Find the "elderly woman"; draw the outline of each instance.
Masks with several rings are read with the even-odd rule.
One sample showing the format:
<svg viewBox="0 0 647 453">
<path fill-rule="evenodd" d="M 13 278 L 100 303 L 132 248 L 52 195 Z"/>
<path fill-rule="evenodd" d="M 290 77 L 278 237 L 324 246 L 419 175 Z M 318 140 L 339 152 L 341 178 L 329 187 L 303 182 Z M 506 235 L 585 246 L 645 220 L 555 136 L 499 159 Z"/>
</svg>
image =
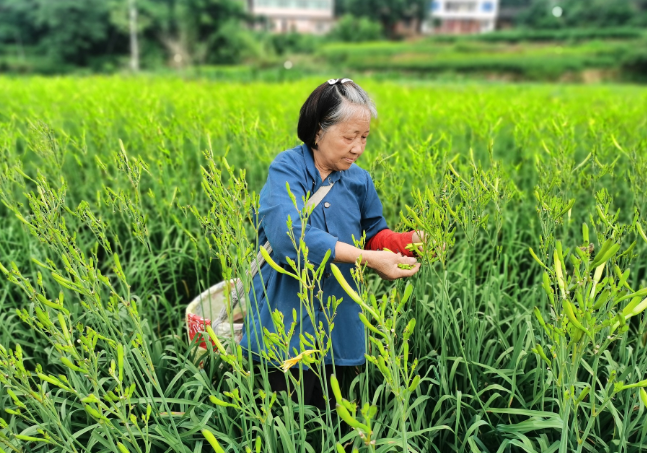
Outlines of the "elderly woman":
<svg viewBox="0 0 647 453">
<path fill-rule="evenodd" d="M 313 194 L 324 185 L 334 185 L 313 211 L 305 228 L 304 239 L 309 251 L 308 259 L 317 267 L 330 252 L 321 284 L 323 292 L 322 304 L 315 300 L 316 325 L 327 324 L 323 311 L 329 296 L 344 299 L 337 309 L 331 334 L 332 347 L 325 359 L 327 378 L 333 372 L 332 363 L 337 367 L 352 367 L 365 363 L 365 328 L 359 318 L 360 307 L 348 297 L 330 271 L 330 262 L 336 262 L 349 284 L 353 282 L 350 271 L 360 256 L 365 264 L 376 271 L 382 278 L 389 280 L 413 276 L 421 266 L 405 247 L 408 243 L 421 241 L 416 232 L 394 233 L 389 230 L 382 214 L 382 206 L 369 173 L 355 164 L 364 151 L 370 130 L 370 119 L 377 117 L 376 108 L 366 92 L 350 79 L 332 79 L 314 89 L 301 108 L 298 124 L 298 136 L 303 144 L 280 153 L 270 165 L 267 180 L 260 194 L 259 227 L 259 243 L 270 242 L 273 261 L 290 271 L 287 257 L 297 261 L 296 251 L 287 232 L 288 215 L 291 219 L 294 236 L 298 239 L 301 234 L 300 216 L 286 190 L 287 181 L 301 211 L 307 191 Z M 314 334 L 313 324 L 305 310 L 300 310 L 299 282 L 287 275 L 277 272 L 265 263 L 253 280 L 253 287 L 250 291 L 245 333 L 240 343 L 257 360 L 264 347 L 263 328 L 275 332 L 271 314 L 276 308 L 283 313 L 287 330 L 293 318 L 293 309 L 300 315 L 289 348 L 292 358 L 299 349 L 299 334 Z M 323 409 L 325 404 L 319 379 L 312 370 L 304 370 L 304 402 Z M 286 390 L 286 380 L 281 371 L 270 371 L 270 383 L 274 391 Z M 364 232 L 368 240 L 365 251 L 353 245 L 353 237 L 359 240 Z M 411 269 L 401 269 L 398 264 L 414 265 Z M 298 366 L 289 371 L 298 372 Z M 394 252 L 382 251 L 387 247 Z"/>
</svg>

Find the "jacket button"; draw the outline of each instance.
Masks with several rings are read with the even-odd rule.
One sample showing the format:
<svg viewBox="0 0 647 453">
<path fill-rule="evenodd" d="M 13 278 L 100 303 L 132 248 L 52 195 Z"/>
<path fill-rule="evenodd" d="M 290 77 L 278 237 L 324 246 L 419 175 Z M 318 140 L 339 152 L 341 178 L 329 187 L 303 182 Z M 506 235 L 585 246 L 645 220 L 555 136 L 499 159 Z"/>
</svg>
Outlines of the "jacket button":
<svg viewBox="0 0 647 453">
<path fill-rule="evenodd" d="M 324 205 L 325 208 L 329 208 L 330 207 L 330 203 L 329 202 L 325 202 Z"/>
<path fill-rule="evenodd" d="M 329 272 L 325 272 L 324 274 L 324 278 L 329 278 L 331 277 L 331 273 Z"/>
</svg>

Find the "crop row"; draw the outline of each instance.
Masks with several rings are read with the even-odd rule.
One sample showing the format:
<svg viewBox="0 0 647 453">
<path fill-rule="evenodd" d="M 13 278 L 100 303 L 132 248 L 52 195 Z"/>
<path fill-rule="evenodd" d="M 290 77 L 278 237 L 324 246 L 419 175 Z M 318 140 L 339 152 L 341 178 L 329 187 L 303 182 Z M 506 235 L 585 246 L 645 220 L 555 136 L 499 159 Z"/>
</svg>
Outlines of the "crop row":
<svg viewBox="0 0 647 453">
<path fill-rule="evenodd" d="M 390 284 L 359 268 L 348 299 L 363 306 L 370 354 L 365 365 L 338 380 L 339 405 L 322 413 L 302 404 L 293 405 L 269 392 L 266 367 L 252 368 L 247 357 L 224 339 L 209 336 L 219 347 L 201 358 L 185 336 L 184 308 L 197 294 L 225 278 L 242 277 L 257 245 L 251 215 L 271 161 L 278 152 L 295 146 L 298 108 L 320 79 L 283 84 L 243 84 L 149 78 L 122 78 L 2 79 L 0 125 L 0 269 L 6 278 L 0 289 L 0 447 L 6 451 L 197 451 L 207 442 L 226 451 L 338 451 L 344 443 L 363 451 L 638 451 L 645 444 L 645 327 L 647 164 L 643 89 L 618 86 L 580 87 L 397 84 L 357 80 L 376 100 L 379 112 L 359 165 L 371 171 L 391 229 L 423 228 L 428 234 L 422 270 L 412 279 Z M 278 359 L 316 366 L 320 357 L 306 344 L 300 354 L 282 349 L 285 337 L 267 337 Z M 316 302 L 317 273 L 294 273 L 301 281 L 305 308 Z M 288 335 L 291 316 L 274 316 Z"/>
</svg>

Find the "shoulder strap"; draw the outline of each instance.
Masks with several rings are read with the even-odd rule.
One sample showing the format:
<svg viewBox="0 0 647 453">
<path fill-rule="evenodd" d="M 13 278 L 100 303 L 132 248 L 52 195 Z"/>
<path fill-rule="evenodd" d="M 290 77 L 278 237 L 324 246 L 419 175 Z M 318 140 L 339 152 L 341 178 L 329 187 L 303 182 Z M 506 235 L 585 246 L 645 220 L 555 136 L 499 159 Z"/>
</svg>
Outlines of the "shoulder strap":
<svg viewBox="0 0 647 453">
<path fill-rule="evenodd" d="M 314 207 L 318 206 L 325 196 L 329 193 L 333 186 L 335 182 L 331 182 L 328 186 L 321 186 L 309 199 L 304 208 L 307 208 L 312 206 Z"/>
<path fill-rule="evenodd" d="M 329 185 L 320 187 L 308 200 L 304 207 L 305 208 L 316 208 L 330 191 L 335 183 L 336 182 L 331 182 Z M 239 302 L 239 298 L 244 296 L 244 283 L 239 279 L 235 289 L 230 296 L 232 301 L 231 308 L 232 312 Z M 250 264 L 250 268 L 248 273 L 252 279 L 254 277 L 265 262 L 265 260 L 259 250 L 257 256 Z M 226 307 L 224 307 L 217 319 L 213 321 L 213 327 L 227 319 L 227 312 Z M 267 251 L 269 255 L 272 253 L 272 248 L 268 240 L 263 246 Z"/>
</svg>

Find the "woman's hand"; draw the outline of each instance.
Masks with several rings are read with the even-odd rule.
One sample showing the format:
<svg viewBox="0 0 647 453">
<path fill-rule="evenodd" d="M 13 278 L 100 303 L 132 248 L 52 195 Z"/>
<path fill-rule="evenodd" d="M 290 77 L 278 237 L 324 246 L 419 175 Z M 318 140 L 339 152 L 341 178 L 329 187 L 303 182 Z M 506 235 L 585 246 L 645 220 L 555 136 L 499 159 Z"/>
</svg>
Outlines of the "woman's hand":
<svg viewBox="0 0 647 453">
<path fill-rule="evenodd" d="M 419 270 L 420 265 L 415 258 L 403 256 L 402 254 L 388 251 L 384 251 L 362 250 L 351 245 L 338 241 L 335 248 L 335 257 L 334 262 L 353 263 L 361 256 L 362 258 L 362 263 L 375 270 L 381 278 L 388 280 L 393 280 L 412 276 Z M 397 264 L 404 264 L 413 265 L 413 269 L 400 269 Z"/>
<path fill-rule="evenodd" d="M 385 251 L 372 251 L 368 254 L 363 255 L 366 260 L 366 264 L 371 268 L 375 270 L 382 279 L 389 280 L 394 280 L 400 278 L 412 277 L 420 269 L 420 265 L 415 258 L 403 256 L 402 254 Z M 413 269 L 400 269 L 397 264 L 404 264 L 413 265 Z"/>
</svg>

